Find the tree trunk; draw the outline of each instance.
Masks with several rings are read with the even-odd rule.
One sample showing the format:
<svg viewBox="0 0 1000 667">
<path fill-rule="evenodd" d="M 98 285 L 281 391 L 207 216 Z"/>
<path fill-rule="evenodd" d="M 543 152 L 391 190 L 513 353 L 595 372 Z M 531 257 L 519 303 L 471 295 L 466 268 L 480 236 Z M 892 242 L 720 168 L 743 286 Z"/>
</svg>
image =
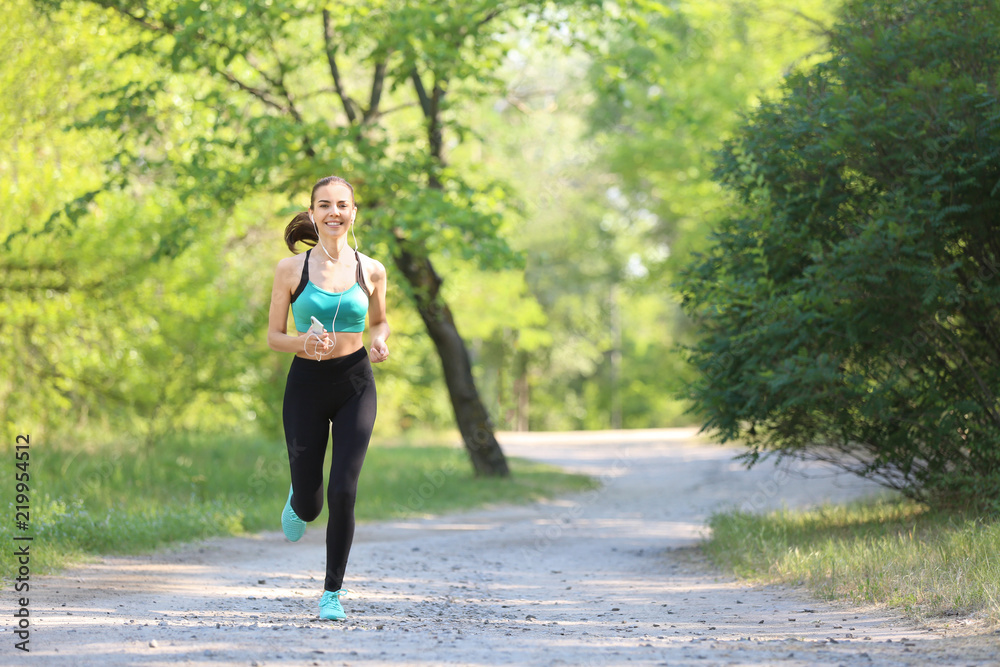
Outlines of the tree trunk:
<svg viewBox="0 0 1000 667">
<path fill-rule="evenodd" d="M 517 372 L 518 376 L 514 384 L 514 391 L 516 399 L 516 430 L 524 432 L 529 431 L 529 399 L 530 391 L 528 379 L 528 369 L 529 355 L 522 350 L 518 350 L 516 359 L 518 368 Z"/>
<path fill-rule="evenodd" d="M 471 364 L 465 344 L 458 331 L 450 309 L 440 296 L 441 280 L 423 249 L 397 234 L 397 245 L 392 259 L 411 287 L 415 304 L 441 359 L 443 371 L 457 423 L 477 476 L 509 476 L 509 469 L 505 457 L 495 437 L 489 416 L 481 400 L 472 375 Z"/>
<path fill-rule="evenodd" d="M 622 428 L 623 422 L 623 412 L 621 396 L 620 383 L 622 356 L 622 331 L 616 285 L 612 285 L 609 298 L 609 305 L 613 344 L 610 354 L 610 428 L 617 430 Z"/>
</svg>

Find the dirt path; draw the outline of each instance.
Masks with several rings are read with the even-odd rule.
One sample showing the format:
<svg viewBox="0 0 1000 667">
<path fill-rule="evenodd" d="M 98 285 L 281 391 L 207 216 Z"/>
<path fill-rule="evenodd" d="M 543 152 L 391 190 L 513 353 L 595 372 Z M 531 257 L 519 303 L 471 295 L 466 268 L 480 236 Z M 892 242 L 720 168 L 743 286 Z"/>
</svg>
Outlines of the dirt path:
<svg viewBox="0 0 1000 667">
<path fill-rule="evenodd" d="M 997 635 L 966 636 L 967 630 L 921 627 L 889 615 L 819 602 L 794 589 L 748 587 L 712 572 L 693 551 L 709 512 L 724 505 L 774 506 L 852 497 L 872 489 L 853 479 L 801 479 L 765 466 L 748 473 L 730 459 L 735 450 L 698 444 L 689 430 L 500 437 L 508 454 L 544 460 L 601 476 L 603 488 L 550 503 L 472 512 L 455 516 L 359 525 L 348 573 L 347 623 L 318 622 L 315 610 L 324 570 L 323 530 L 312 525 L 301 543 L 286 543 L 279 530 L 250 537 L 212 540 L 145 557 L 111 557 L 59 577 L 42 578 L 32 599 L 31 655 L 15 651 L 10 617 L 0 632 L 0 664 L 133 665 L 683 665 L 1000 665 Z M 432 493 L 430 483 L 417 492 Z"/>
</svg>

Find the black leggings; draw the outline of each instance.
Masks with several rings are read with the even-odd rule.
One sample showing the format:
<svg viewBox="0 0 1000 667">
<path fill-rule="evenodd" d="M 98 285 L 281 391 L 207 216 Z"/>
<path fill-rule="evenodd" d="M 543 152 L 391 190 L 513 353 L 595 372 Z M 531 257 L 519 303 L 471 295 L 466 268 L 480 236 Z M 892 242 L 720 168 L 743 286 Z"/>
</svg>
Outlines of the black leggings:
<svg viewBox="0 0 1000 667">
<path fill-rule="evenodd" d="M 327 495 L 329 514 L 326 539 L 327 563 L 325 590 L 338 591 L 342 586 L 355 528 L 354 510 L 358 481 L 376 417 L 376 390 L 372 369 L 365 348 L 351 354 L 329 360 L 317 361 L 294 357 L 288 374 L 283 405 L 283 421 L 289 460 L 293 495 L 292 508 L 302 520 L 311 521 L 317 518 L 323 507 L 323 464 L 332 425 L 332 457 Z"/>
</svg>

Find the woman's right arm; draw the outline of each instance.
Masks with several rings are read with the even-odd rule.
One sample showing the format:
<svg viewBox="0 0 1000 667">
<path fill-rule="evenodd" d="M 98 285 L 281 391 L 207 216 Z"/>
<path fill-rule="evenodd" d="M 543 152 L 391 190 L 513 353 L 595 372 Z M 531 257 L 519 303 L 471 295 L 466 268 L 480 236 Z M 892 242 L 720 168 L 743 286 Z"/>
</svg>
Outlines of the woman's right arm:
<svg viewBox="0 0 1000 667">
<path fill-rule="evenodd" d="M 269 312 L 268 331 L 267 339 L 269 347 L 273 350 L 281 352 L 297 353 L 303 351 L 306 334 L 295 336 L 288 335 L 287 330 L 288 313 L 291 301 L 291 293 L 298 283 L 301 272 L 301 261 L 294 257 L 289 257 L 279 261 L 275 273 Z M 319 345 L 319 351 L 325 351 L 329 344 L 329 338 L 327 334 L 323 334 L 322 339 L 328 342 Z M 315 337 L 312 338 L 312 347 L 316 342 Z"/>
</svg>

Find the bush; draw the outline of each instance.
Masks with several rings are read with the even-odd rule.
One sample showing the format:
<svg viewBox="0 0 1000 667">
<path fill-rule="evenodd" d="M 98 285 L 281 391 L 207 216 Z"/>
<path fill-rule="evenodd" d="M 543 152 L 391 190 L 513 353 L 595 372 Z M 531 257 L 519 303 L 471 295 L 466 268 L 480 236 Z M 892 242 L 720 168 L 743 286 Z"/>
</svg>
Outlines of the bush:
<svg viewBox="0 0 1000 667">
<path fill-rule="evenodd" d="M 747 464 L 772 455 L 824 460 L 933 504 L 1000 509 L 1000 113 L 1000 4 L 958 0 L 856 1 L 848 2 L 830 33 L 830 58 L 809 71 L 789 74 L 777 99 L 763 103 L 722 151 L 716 177 L 739 199 L 739 210 L 715 231 L 710 251 L 689 264 L 681 283 L 686 311 L 699 321 L 705 335 L 688 353 L 700 376 L 689 392 L 707 427 L 725 440 L 745 440 Z"/>
</svg>

